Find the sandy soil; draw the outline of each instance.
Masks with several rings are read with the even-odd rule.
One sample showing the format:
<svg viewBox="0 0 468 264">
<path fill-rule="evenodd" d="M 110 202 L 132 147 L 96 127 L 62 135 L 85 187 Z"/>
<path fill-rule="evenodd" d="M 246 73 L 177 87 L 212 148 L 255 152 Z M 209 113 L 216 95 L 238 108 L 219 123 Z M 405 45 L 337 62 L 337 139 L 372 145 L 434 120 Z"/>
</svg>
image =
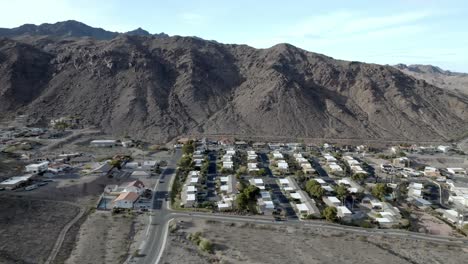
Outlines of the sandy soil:
<svg viewBox="0 0 468 264">
<path fill-rule="evenodd" d="M 376 236 L 364 237 L 359 235 L 314 228 L 259 225 L 225 223 L 201 220 L 191 221 L 183 220 L 184 222 L 177 221 L 178 230 L 171 234 L 161 263 L 299 263 L 412 263 L 463 263 L 468 256 L 467 250 L 456 247 L 411 240 L 405 240 Z M 210 254 L 200 252 L 193 242 L 187 239 L 187 235 L 198 231 L 202 232 L 202 236 L 214 242 L 214 252 Z"/>
<path fill-rule="evenodd" d="M 3 196 L 2 195 L 0 205 L 0 263 L 43 263 L 48 256 L 53 246 L 60 231 L 79 211 L 78 207 L 69 204 L 49 201 L 22 199 L 14 199 Z"/>
<path fill-rule="evenodd" d="M 104 212 L 96 211 L 90 215 L 80 228 L 79 232 L 78 239 L 69 259 L 64 263 L 71 264 L 75 264 L 113 263 L 122 263 L 127 258 L 127 254 L 129 247 L 129 238 L 132 238 L 133 217 L 126 215 L 116 215 L 112 216 L 109 212 Z"/>
</svg>

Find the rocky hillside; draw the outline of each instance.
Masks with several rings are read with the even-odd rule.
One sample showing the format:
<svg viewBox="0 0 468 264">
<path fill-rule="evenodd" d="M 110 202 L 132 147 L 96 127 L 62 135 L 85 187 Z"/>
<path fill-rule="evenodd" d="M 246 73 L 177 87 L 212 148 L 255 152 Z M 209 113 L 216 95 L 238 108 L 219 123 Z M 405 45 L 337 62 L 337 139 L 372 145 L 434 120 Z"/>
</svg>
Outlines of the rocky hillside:
<svg viewBox="0 0 468 264">
<path fill-rule="evenodd" d="M 90 37 L 99 40 L 109 40 L 115 38 L 122 33 L 107 31 L 101 28 L 95 28 L 74 20 L 67 20 L 69 21 L 58 22 L 53 24 L 45 23 L 40 25 L 26 24 L 12 29 L 4 28 L 0 28 L 0 37 L 7 37 L 11 38 L 29 36 L 43 36 L 66 37 Z M 122 34 L 137 35 L 143 35 L 150 36 L 150 33 L 140 28 Z M 167 37 L 168 35 L 162 33 L 153 35 L 160 37 Z"/>
<path fill-rule="evenodd" d="M 305 51 L 287 44 L 280 44 L 268 49 L 256 49 L 243 45 L 229 45 L 187 37 L 161 37 L 130 35 L 120 35 L 110 40 L 94 40 L 90 38 L 66 39 L 43 37 L 32 37 L 20 39 L 0 39 L 0 109 L 3 118 L 11 118 L 19 112 L 28 113 L 36 122 L 45 122 L 50 118 L 68 115 L 78 115 L 88 123 L 102 127 L 105 131 L 119 135 L 127 134 L 146 139 L 163 140 L 186 134 L 228 134 L 262 136 L 285 136 L 345 138 L 400 139 L 424 140 L 453 138 L 468 130 L 468 97 L 433 86 L 409 76 L 394 67 L 336 60 L 326 56 Z"/>
<path fill-rule="evenodd" d="M 459 93 L 463 93 L 468 96 L 468 74 L 448 71 L 435 66 L 429 65 L 411 65 L 399 64 L 394 66 L 407 74 L 416 78 L 424 80 L 429 83 L 439 87 L 451 90 Z"/>
</svg>

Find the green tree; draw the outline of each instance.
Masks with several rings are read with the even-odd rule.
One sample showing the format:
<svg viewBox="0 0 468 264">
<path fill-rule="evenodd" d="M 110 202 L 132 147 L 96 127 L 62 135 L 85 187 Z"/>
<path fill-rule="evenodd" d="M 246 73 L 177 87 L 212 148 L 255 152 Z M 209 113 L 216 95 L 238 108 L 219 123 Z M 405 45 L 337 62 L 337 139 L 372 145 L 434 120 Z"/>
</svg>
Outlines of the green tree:
<svg viewBox="0 0 468 264">
<path fill-rule="evenodd" d="M 257 187 L 253 185 L 249 185 L 247 188 L 243 189 L 243 192 L 250 201 L 254 201 L 257 195 L 258 196 L 260 193 L 260 189 Z"/>
<path fill-rule="evenodd" d="M 70 126 L 65 122 L 61 121 L 56 123 L 55 122 L 54 128 L 58 130 L 63 131 Z"/>
<path fill-rule="evenodd" d="M 184 155 L 179 162 L 179 165 L 182 169 L 186 170 L 190 169 L 193 165 L 192 157 L 188 155 Z"/>
<path fill-rule="evenodd" d="M 256 175 L 259 176 L 265 176 L 267 173 L 265 169 L 266 168 L 260 168 L 257 172 L 256 170 Z"/>
<path fill-rule="evenodd" d="M 213 248 L 213 245 L 208 239 L 202 238 L 199 243 L 199 249 L 206 252 L 212 252 Z"/>
<path fill-rule="evenodd" d="M 344 184 L 340 184 L 336 186 L 335 185 L 335 190 L 337 197 L 341 200 L 345 198 L 348 194 L 348 192 L 347 188 Z"/>
<path fill-rule="evenodd" d="M 325 190 L 319 185 L 317 185 L 313 186 L 309 191 L 309 194 L 314 197 L 316 198 L 320 198 L 325 194 Z"/>
<path fill-rule="evenodd" d="M 121 161 L 117 159 L 114 159 L 110 161 L 110 165 L 120 170 L 121 168 Z"/>
<path fill-rule="evenodd" d="M 391 188 L 386 185 L 387 184 L 381 183 L 377 183 L 372 189 L 372 193 L 376 198 L 377 196 L 380 200 L 384 200 L 385 196 L 391 193 Z"/>
<path fill-rule="evenodd" d="M 363 182 L 367 179 L 368 175 L 364 173 L 355 173 L 357 174 L 353 174 L 351 178 L 354 180 L 362 183 Z"/>
<path fill-rule="evenodd" d="M 245 210 L 247 208 L 248 202 L 249 200 L 247 195 L 246 195 L 242 192 L 237 195 L 236 200 L 237 205 L 240 210 Z"/>
<path fill-rule="evenodd" d="M 247 174 L 247 167 L 245 166 L 239 166 L 239 167 L 236 172 L 237 175 L 242 175 Z"/>
<path fill-rule="evenodd" d="M 322 214 L 324 218 L 328 221 L 333 222 L 337 220 L 337 209 L 334 207 L 327 207 L 323 210 Z"/>
<path fill-rule="evenodd" d="M 182 150 L 184 154 L 188 155 L 193 153 L 195 149 L 195 142 L 191 140 L 190 140 L 183 146 Z"/>
</svg>

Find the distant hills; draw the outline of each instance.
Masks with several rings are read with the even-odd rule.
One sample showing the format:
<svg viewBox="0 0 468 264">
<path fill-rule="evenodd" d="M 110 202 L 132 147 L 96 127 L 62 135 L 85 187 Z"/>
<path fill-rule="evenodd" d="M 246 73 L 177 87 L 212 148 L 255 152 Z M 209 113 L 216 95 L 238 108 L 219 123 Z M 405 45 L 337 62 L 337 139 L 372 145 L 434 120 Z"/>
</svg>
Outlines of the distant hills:
<svg viewBox="0 0 468 264">
<path fill-rule="evenodd" d="M 10 37 L 0 39 L 0 111 L 4 120 L 21 113 L 27 113 L 33 121 L 44 124 L 51 118 L 67 115 L 78 115 L 86 123 L 97 126 L 110 133 L 163 141 L 178 136 L 196 134 L 226 134 L 243 136 L 274 137 L 348 138 L 357 139 L 430 140 L 451 139 L 468 132 L 468 95 L 441 88 L 411 76 L 399 67 L 338 60 L 319 54 L 306 51 L 288 44 L 279 44 L 267 49 L 257 49 L 244 45 L 223 44 L 198 38 L 173 36 L 154 36 L 141 29 L 121 34 L 89 27 L 81 23 L 67 21 L 49 25 L 33 26 L 29 32 L 23 26 L 9 31 Z"/>
<path fill-rule="evenodd" d="M 107 31 L 101 28 L 95 28 L 74 20 L 69 20 L 67 21 L 59 22 L 52 24 L 45 23 L 40 25 L 26 24 L 12 29 L 4 28 L 0 28 L 0 37 L 19 37 L 27 35 L 32 36 L 43 36 L 66 37 L 90 37 L 99 40 L 110 40 L 121 34 L 136 35 L 147 36 L 168 37 L 168 35 L 163 33 L 152 35 L 147 31 L 140 28 L 124 33 L 122 33 Z"/>
<path fill-rule="evenodd" d="M 468 73 L 460 73 L 448 71 L 435 66 L 429 65 L 411 65 L 399 64 L 394 66 L 403 72 L 416 78 L 424 80 L 429 83 L 439 87 L 452 90 L 461 93 L 468 94 Z"/>
</svg>

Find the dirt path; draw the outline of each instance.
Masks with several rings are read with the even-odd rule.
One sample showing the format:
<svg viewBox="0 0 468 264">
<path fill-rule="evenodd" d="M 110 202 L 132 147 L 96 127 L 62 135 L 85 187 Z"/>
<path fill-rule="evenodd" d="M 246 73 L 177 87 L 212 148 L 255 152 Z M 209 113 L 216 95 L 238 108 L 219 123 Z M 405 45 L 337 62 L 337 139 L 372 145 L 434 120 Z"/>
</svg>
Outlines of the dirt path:
<svg viewBox="0 0 468 264">
<path fill-rule="evenodd" d="M 80 210 L 78 214 L 64 227 L 60 233 L 54 246 L 48 258 L 45 263 L 46 264 L 54 263 L 53 262 L 59 251 L 61 247 L 67 233 L 70 228 L 84 215 L 85 211 L 81 207 Z"/>
</svg>

